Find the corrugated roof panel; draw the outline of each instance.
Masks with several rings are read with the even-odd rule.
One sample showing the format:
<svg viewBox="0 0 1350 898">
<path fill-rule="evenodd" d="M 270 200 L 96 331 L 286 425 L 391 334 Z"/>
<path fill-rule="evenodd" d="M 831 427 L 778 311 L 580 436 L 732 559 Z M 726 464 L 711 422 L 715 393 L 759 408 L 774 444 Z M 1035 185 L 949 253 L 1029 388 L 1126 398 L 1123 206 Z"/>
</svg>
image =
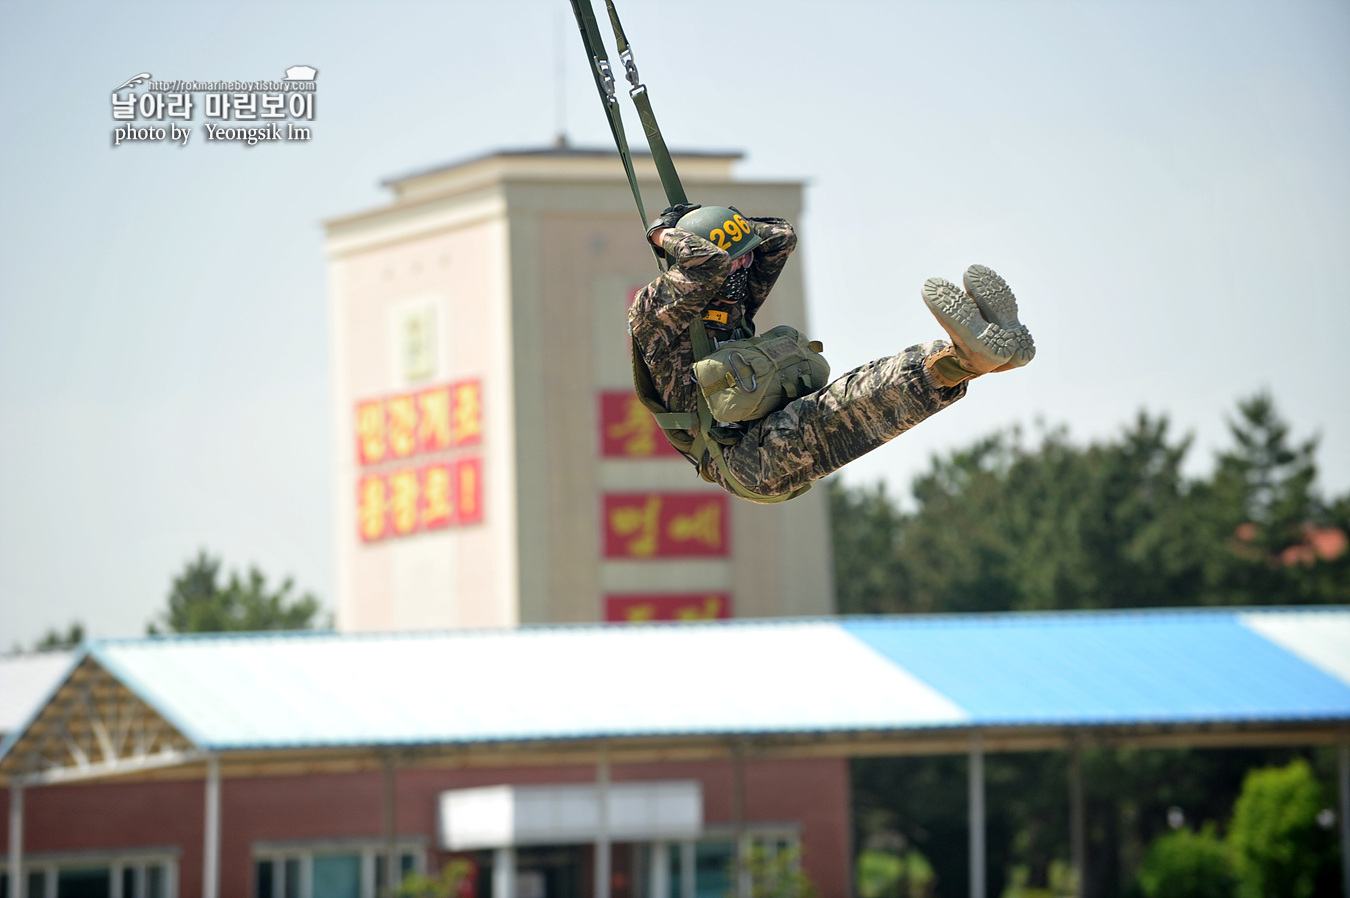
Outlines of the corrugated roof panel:
<svg viewBox="0 0 1350 898">
<path fill-rule="evenodd" d="M 1350 615 L 1342 611 L 1300 610 L 1249 611 L 1238 616 L 1239 622 L 1329 674 L 1350 685 Z"/>
<path fill-rule="evenodd" d="M 1144 724 L 1350 720 L 1350 608 L 1310 611 L 1162 611 L 865 618 L 841 621 L 743 621 L 696 625 L 586 626 L 476 632 L 354 635 L 269 633 L 111 641 L 90 645 L 90 664 L 101 664 L 202 749 L 486 742 L 602 737 L 903 730 L 954 726 Z"/>
<path fill-rule="evenodd" d="M 1044 614 L 917 618 L 855 619 L 844 623 L 845 629 L 967 710 L 977 725 L 1278 720 L 1343 718 L 1350 714 L 1350 687 L 1254 632 L 1230 612 Z"/>
<path fill-rule="evenodd" d="M 73 667 L 74 651 L 48 651 L 0 657 L 0 736 L 26 724 L 41 702 L 47 699 Z"/>
<path fill-rule="evenodd" d="M 787 624 L 566 628 L 477 633 L 376 636 L 287 636 L 108 643 L 95 647 L 96 657 L 203 748 L 279 745 L 487 741 L 643 734 L 793 732 L 935 726 L 966 723 L 966 714 L 936 691 L 874 653 L 864 651 L 833 622 Z"/>
</svg>

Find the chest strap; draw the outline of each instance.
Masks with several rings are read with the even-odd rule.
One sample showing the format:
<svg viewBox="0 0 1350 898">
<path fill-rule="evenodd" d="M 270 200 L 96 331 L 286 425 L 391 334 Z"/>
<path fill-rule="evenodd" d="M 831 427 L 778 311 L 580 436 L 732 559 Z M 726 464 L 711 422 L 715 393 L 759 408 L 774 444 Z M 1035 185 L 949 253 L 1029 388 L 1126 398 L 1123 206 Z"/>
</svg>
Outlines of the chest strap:
<svg viewBox="0 0 1350 898">
<path fill-rule="evenodd" d="M 715 423 L 708 403 L 701 390 L 696 392 L 697 404 L 697 429 L 692 448 L 693 458 L 701 462 L 702 452 L 707 451 L 735 495 L 760 504 L 777 504 L 801 495 L 811 488 L 809 483 L 787 494 L 775 495 L 761 494 L 749 489 L 734 476 L 724 458 L 722 443 L 712 436 Z M 695 321 L 690 329 L 695 363 L 710 354 L 714 348 L 701 321 Z"/>
</svg>

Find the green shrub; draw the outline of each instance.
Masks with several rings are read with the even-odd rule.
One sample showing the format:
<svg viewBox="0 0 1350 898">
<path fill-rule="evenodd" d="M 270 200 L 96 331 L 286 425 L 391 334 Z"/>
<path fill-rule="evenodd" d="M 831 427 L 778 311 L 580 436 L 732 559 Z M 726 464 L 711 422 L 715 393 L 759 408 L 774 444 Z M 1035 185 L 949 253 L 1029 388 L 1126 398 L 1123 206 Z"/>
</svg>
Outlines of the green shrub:
<svg viewBox="0 0 1350 898">
<path fill-rule="evenodd" d="M 1153 842 L 1143 860 L 1137 876 L 1138 887 L 1147 898 L 1234 898 L 1235 880 L 1231 870 L 1227 849 L 1215 833 L 1214 824 L 1208 821 L 1198 833 L 1187 830 L 1179 830 L 1162 835 Z"/>
<path fill-rule="evenodd" d="M 415 873 L 408 873 L 400 885 L 396 898 L 459 898 L 471 883 L 471 866 L 468 861 L 461 859 L 453 859 L 447 861 L 442 865 L 439 876 L 431 876 Z"/>
<path fill-rule="evenodd" d="M 933 893 L 935 878 L 932 867 L 921 853 L 911 848 L 902 854 L 889 851 L 872 849 L 863 851 L 857 859 L 856 873 L 857 887 L 860 898 L 925 898 Z"/>
<path fill-rule="evenodd" d="M 1284 767 L 1256 770 L 1248 773 L 1235 807 L 1228 838 L 1241 895 L 1245 898 L 1276 896 L 1283 898 L 1310 898 L 1315 894 L 1320 870 L 1328 862 L 1334 849 L 1331 834 L 1317 825 L 1317 815 L 1326 805 L 1323 790 L 1306 761 L 1298 759 Z"/>
<path fill-rule="evenodd" d="M 746 867 L 751 879 L 751 898 L 819 898 L 817 889 L 801 868 L 801 850 L 799 846 L 788 848 L 771 847 L 752 842 L 746 860 Z M 729 871 L 731 880 L 735 884 L 736 877 L 734 857 Z M 735 896 L 734 888 L 728 894 Z"/>
</svg>

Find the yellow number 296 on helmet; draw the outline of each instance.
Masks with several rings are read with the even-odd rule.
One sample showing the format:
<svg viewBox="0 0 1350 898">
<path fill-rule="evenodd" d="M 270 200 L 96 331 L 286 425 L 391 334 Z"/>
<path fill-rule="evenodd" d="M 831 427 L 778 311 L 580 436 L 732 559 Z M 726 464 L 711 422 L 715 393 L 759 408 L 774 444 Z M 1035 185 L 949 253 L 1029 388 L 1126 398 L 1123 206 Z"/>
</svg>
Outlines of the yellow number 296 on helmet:
<svg viewBox="0 0 1350 898">
<path fill-rule="evenodd" d="M 728 207 L 716 206 L 702 206 L 680 218 L 676 226 L 696 234 L 724 249 L 733 260 L 751 251 L 761 243 L 762 239 L 752 231 L 750 224 L 742 214 Z"/>
</svg>

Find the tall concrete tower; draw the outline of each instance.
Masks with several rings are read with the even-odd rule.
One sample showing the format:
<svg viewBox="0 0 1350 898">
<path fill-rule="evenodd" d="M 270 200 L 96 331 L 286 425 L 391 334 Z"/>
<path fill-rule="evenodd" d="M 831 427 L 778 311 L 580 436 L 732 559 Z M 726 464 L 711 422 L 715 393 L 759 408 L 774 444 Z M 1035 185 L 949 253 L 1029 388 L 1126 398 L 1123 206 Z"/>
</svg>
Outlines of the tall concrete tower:
<svg viewBox="0 0 1350 898">
<path fill-rule="evenodd" d="M 394 198 L 385 206 L 326 222 L 333 368 L 334 485 L 339 628 L 346 631 L 508 626 L 544 623 L 818 615 L 833 612 L 826 496 L 821 488 L 783 505 L 762 507 L 733 498 L 705 482 L 667 444 L 632 392 L 625 310 L 635 291 L 657 274 L 620 164 L 614 153 L 558 148 L 493 154 L 385 182 Z M 738 182 L 731 173 L 738 154 L 691 154 L 674 158 L 691 198 L 796 221 L 802 208 L 800 182 Z M 800 259 L 793 259 L 759 317 L 762 329 L 783 322 L 806 328 Z M 659 209 L 660 187 L 649 158 L 636 159 L 645 199 Z"/>
</svg>

